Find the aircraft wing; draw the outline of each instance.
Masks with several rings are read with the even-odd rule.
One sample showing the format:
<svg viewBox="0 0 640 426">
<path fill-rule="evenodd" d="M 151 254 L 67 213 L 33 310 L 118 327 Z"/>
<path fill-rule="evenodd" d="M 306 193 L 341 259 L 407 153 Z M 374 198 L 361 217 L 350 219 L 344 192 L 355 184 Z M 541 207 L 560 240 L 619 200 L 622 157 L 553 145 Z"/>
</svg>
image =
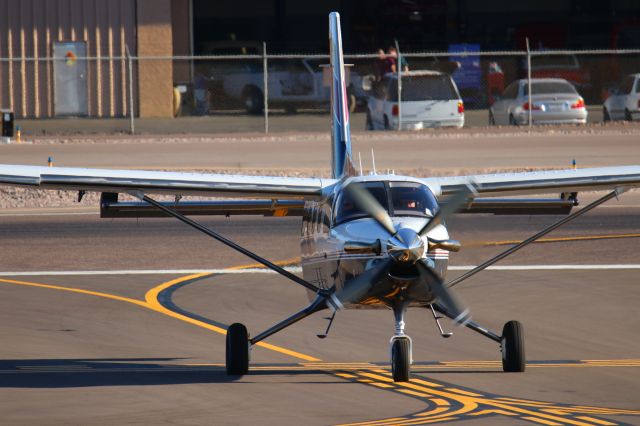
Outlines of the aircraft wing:
<svg viewBox="0 0 640 426">
<path fill-rule="evenodd" d="M 148 194 L 195 195 L 203 196 L 296 199 L 316 199 L 321 197 L 323 188 L 334 183 L 333 179 L 278 177 L 214 174 L 182 173 L 174 172 L 72 168 L 11 165 L 0 165 L 0 185 L 18 186 L 45 189 L 76 190 L 117 193 L 139 191 Z"/>
<path fill-rule="evenodd" d="M 422 180 L 436 192 L 446 196 L 455 193 L 468 183 L 473 183 L 478 186 L 477 190 L 479 194 L 485 197 L 530 194 L 566 193 L 584 191 L 613 190 L 617 188 L 629 188 L 640 187 L 640 166 L 623 166 L 619 167 L 590 168 L 528 172 L 441 177 L 427 178 Z"/>
</svg>

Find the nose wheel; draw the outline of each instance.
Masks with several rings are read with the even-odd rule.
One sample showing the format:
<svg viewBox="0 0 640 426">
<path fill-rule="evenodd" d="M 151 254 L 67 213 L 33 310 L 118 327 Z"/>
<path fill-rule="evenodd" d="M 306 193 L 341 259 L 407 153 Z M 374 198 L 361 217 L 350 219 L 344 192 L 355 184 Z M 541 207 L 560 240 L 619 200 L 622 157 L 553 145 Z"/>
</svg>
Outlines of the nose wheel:
<svg viewBox="0 0 640 426">
<path fill-rule="evenodd" d="M 392 340 L 391 349 L 391 365 L 392 375 L 395 382 L 405 382 L 409 380 L 411 360 L 411 339 L 407 336 L 402 337 L 396 337 Z"/>
<path fill-rule="evenodd" d="M 395 382 L 404 382 L 409 381 L 410 371 L 410 367 L 412 363 L 412 342 L 410 337 L 405 334 L 404 329 L 405 324 L 404 317 L 408 303 L 406 300 L 399 300 L 392 306 L 395 319 L 395 333 L 390 342 L 391 364 L 392 375 Z"/>
</svg>

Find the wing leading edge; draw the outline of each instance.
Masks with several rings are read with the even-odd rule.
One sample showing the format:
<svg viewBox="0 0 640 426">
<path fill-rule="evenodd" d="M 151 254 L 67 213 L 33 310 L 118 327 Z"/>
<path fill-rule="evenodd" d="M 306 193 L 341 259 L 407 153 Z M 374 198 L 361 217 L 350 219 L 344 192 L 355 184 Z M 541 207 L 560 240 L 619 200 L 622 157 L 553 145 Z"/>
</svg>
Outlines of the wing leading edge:
<svg viewBox="0 0 640 426">
<path fill-rule="evenodd" d="M 49 167 L 16 165 L 0 165 L 0 185 L 17 186 L 46 189 L 75 190 L 122 193 L 132 191 L 139 191 L 150 194 L 193 195 L 208 196 L 295 199 L 319 199 L 322 195 L 323 189 L 336 181 L 331 179 L 279 177 L 236 175 L 187 173 L 133 170 L 119 170 Z"/>
<path fill-rule="evenodd" d="M 569 192 L 611 190 L 618 188 L 635 188 L 640 187 L 640 166 L 623 166 L 619 167 L 590 168 L 512 173 L 426 178 L 422 181 L 442 195 L 450 195 L 458 191 L 470 181 L 478 185 L 477 192 L 483 196 L 507 196 L 529 194 L 543 194 Z"/>
</svg>

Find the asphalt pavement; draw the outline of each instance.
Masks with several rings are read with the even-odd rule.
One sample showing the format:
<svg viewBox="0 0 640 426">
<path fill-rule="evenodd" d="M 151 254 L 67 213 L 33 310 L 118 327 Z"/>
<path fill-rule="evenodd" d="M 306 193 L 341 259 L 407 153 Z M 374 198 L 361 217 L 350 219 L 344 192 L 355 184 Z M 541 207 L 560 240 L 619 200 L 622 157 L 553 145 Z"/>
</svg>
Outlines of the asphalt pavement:
<svg viewBox="0 0 640 426">
<path fill-rule="evenodd" d="M 327 326 L 321 313 L 305 320 L 253 348 L 251 373 L 243 377 L 227 377 L 224 371 L 224 327 L 234 321 L 244 322 L 253 335 L 307 304 L 304 290 L 273 274 L 227 268 L 250 264 L 217 243 L 169 219 L 101 220 L 94 214 L 0 216 L 0 237 L 4 244 L 0 267 L 0 404 L 4 424 L 335 424 L 356 423 L 374 425 L 442 423 L 492 425 L 547 424 L 573 425 L 640 424 L 640 345 L 637 332 L 640 323 L 634 314 L 640 295 L 637 260 L 639 208 L 621 203 L 589 214 L 550 236 L 553 240 L 531 246 L 500 264 L 513 268 L 486 271 L 455 288 L 471 309 L 475 320 L 499 333 L 505 321 L 518 318 L 525 326 L 528 365 L 525 374 L 501 373 L 499 346 L 467 329 L 454 329 L 451 339 L 441 339 L 428 310 L 410 310 L 406 327 L 415 344 L 412 381 L 401 385 L 390 382 L 388 366 L 388 340 L 393 332 L 393 317 L 389 310 L 352 310 L 339 313 L 329 337 L 321 341 L 314 336 Z M 479 215 L 455 217 L 448 226 L 467 248 L 452 257 L 450 277 L 508 247 L 512 239 L 519 240 L 557 219 L 551 216 L 505 217 Z M 270 259 L 296 261 L 299 226 L 297 218 L 213 218 L 203 222 Z"/>
</svg>

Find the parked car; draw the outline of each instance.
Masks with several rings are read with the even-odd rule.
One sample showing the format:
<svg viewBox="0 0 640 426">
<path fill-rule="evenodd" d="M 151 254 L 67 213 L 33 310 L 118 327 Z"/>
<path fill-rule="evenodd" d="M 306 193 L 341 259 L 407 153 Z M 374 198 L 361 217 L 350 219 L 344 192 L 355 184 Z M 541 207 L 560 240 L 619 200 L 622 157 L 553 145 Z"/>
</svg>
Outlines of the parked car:
<svg viewBox="0 0 640 426">
<path fill-rule="evenodd" d="M 489 111 L 489 121 L 490 125 L 501 124 L 521 125 L 528 124 L 530 108 L 533 124 L 585 124 L 587 119 L 587 113 L 584 100 L 578 93 L 573 85 L 564 79 L 531 79 L 532 96 L 528 96 L 528 79 L 520 79 L 510 84 L 505 90 L 501 98 L 492 105 Z"/>
<path fill-rule="evenodd" d="M 557 55 L 537 54 L 531 56 L 531 78 L 561 78 L 566 80 L 583 93 L 592 89 L 590 73 L 582 67 L 576 55 Z M 526 63 L 525 61 L 524 71 L 526 74 Z M 526 75 L 521 76 L 526 78 Z"/>
<path fill-rule="evenodd" d="M 375 84 L 367 104 L 366 128 L 370 130 L 383 129 L 397 129 L 400 121 L 402 129 L 415 130 L 430 127 L 452 126 L 461 128 L 464 124 L 464 105 L 457 88 L 451 77 L 447 74 L 435 71 L 409 71 L 402 74 L 402 100 L 400 108 L 398 102 L 398 75 L 392 73 L 386 74 L 381 81 Z M 400 111 L 402 115 L 399 121 L 398 118 Z"/>
<path fill-rule="evenodd" d="M 614 90 L 614 94 L 608 97 L 604 103 L 603 110 L 603 117 L 604 121 L 617 120 L 625 120 L 629 121 L 636 120 L 640 120 L 640 73 L 627 75 L 622 81 L 618 89 Z"/>
<path fill-rule="evenodd" d="M 330 100 L 330 90 L 323 72 L 329 72 L 320 67 L 322 61 L 310 59 L 284 59 L 270 61 L 268 67 L 268 99 L 270 105 L 280 105 L 291 111 L 303 105 L 326 106 Z M 248 64 L 241 70 L 223 75 L 222 79 L 224 94 L 233 99 L 240 100 L 249 113 L 258 113 L 262 111 L 264 103 L 264 78 L 262 64 Z M 348 78 L 349 84 L 348 90 L 350 108 L 352 111 L 360 100 L 363 104 L 367 96 L 363 89 L 362 77 L 351 71 Z"/>
</svg>

